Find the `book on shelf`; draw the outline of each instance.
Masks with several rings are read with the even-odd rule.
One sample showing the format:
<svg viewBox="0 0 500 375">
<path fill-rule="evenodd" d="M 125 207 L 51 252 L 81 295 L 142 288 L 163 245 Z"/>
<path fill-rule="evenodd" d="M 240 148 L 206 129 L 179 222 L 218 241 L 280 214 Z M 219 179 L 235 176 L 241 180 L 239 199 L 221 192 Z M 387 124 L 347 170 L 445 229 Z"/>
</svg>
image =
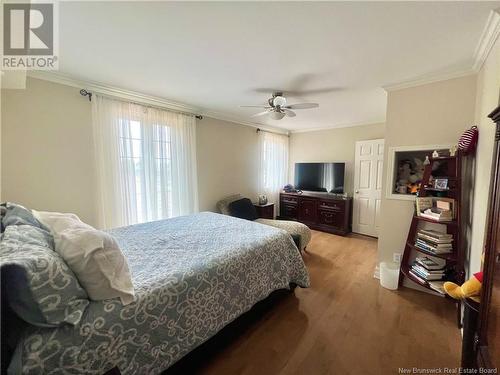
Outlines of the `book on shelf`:
<svg viewBox="0 0 500 375">
<path fill-rule="evenodd" d="M 417 244 L 421 244 L 430 248 L 435 249 L 451 250 L 453 247 L 451 243 L 446 243 L 438 244 L 432 243 L 428 241 L 421 238 L 417 238 L 416 241 Z"/>
<path fill-rule="evenodd" d="M 443 244 L 451 244 L 453 240 L 453 236 L 450 234 L 441 233 L 436 231 L 430 230 L 426 230 L 422 229 L 417 232 L 417 238 L 421 239 L 432 244 L 438 245 Z"/>
<path fill-rule="evenodd" d="M 443 269 L 446 265 L 446 260 L 443 259 L 430 256 L 416 256 L 415 261 L 420 265 L 428 270 L 439 270 Z"/>
<path fill-rule="evenodd" d="M 410 269 L 409 272 L 412 276 L 420 282 L 424 284 L 428 282 L 427 281 L 421 277 L 416 274 Z"/>
<path fill-rule="evenodd" d="M 446 248 L 441 247 L 437 247 L 429 245 L 429 244 L 419 240 L 418 239 L 415 243 L 415 247 L 422 250 L 437 254 L 444 254 L 451 253 L 452 251 L 452 247 L 444 247 Z"/>
<path fill-rule="evenodd" d="M 429 281 L 428 284 L 430 288 L 439 293 L 442 295 L 446 295 L 446 293 L 444 289 L 444 282 L 446 281 Z"/>
<path fill-rule="evenodd" d="M 445 268 L 433 270 L 429 270 L 422 266 L 417 263 L 414 263 L 412 267 L 415 270 L 419 272 L 422 276 L 435 275 L 444 275 L 445 273 Z"/>
<path fill-rule="evenodd" d="M 419 232 L 416 237 L 423 240 L 437 245 L 442 244 L 451 244 L 453 240 L 452 238 L 446 239 L 436 239 L 433 237 L 431 237 Z"/>
<path fill-rule="evenodd" d="M 417 265 L 413 265 L 410 271 L 422 279 L 426 281 L 435 280 L 442 280 L 445 275 L 445 271 L 426 271 L 424 268 Z"/>
<path fill-rule="evenodd" d="M 437 239 L 435 240 L 451 239 L 453 238 L 452 234 L 449 234 L 430 229 L 420 229 L 418 232 L 430 237 Z"/>
<path fill-rule="evenodd" d="M 442 222 L 452 221 L 453 219 L 452 215 L 450 211 L 448 211 L 437 209 L 431 208 L 433 209 L 428 209 L 421 213 L 420 216 L 426 218 L 430 219 L 435 221 Z"/>
</svg>

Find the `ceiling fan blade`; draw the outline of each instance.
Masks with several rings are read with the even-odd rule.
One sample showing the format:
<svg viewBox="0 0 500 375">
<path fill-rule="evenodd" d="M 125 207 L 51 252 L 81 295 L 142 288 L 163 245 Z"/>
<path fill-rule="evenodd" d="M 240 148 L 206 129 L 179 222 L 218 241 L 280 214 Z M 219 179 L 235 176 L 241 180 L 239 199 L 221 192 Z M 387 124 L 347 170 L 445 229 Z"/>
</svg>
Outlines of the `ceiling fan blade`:
<svg viewBox="0 0 500 375">
<path fill-rule="evenodd" d="M 317 103 L 300 103 L 296 104 L 288 105 L 282 108 L 289 109 L 304 109 L 315 108 L 319 107 L 319 104 Z"/>
<path fill-rule="evenodd" d="M 270 106 L 266 105 L 241 105 L 238 107 L 243 108 L 271 108 Z"/>
<path fill-rule="evenodd" d="M 265 115 L 271 112 L 267 110 L 253 115 L 250 117 L 257 117 Z"/>
<path fill-rule="evenodd" d="M 295 117 L 296 115 L 296 113 L 288 109 L 283 109 L 284 113 L 285 111 L 286 116 L 291 117 Z"/>
</svg>

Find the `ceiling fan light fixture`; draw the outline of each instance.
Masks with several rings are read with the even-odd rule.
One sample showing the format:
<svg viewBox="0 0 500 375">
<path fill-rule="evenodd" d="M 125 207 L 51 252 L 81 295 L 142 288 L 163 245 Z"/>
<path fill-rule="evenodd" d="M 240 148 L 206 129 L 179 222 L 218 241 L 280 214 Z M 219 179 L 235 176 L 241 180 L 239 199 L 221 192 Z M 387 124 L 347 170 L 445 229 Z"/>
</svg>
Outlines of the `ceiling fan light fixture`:
<svg viewBox="0 0 500 375">
<path fill-rule="evenodd" d="M 276 111 L 274 111 L 270 113 L 271 118 L 275 120 L 281 120 L 285 115 L 285 113 Z"/>
<path fill-rule="evenodd" d="M 273 98 L 273 104 L 275 107 L 278 106 L 285 106 L 286 104 L 286 98 L 282 96 L 277 96 Z"/>
<path fill-rule="evenodd" d="M 317 108 L 320 105 L 317 103 L 299 103 L 287 105 L 287 101 L 282 92 L 274 92 L 271 97 L 267 100 L 268 105 L 249 105 L 241 106 L 239 107 L 261 108 L 266 110 L 253 115 L 250 117 L 257 117 L 264 116 L 268 114 L 271 119 L 278 120 L 282 120 L 285 116 L 292 117 L 296 117 L 296 113 L 292 110 L 299 109 Z"/>
</svg>

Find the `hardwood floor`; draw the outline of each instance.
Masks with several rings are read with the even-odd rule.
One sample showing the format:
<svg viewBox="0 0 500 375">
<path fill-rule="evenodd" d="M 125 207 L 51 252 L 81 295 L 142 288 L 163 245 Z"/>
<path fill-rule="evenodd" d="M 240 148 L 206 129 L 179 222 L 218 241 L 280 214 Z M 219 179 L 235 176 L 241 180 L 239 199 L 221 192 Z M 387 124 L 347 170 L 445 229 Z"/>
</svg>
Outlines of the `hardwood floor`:
<svg viewBox="0 0 500 375">
<path fill-rule="evenodd" d="M 294 293 L 277 293 L 269 303 L 259 305 L 171 368 L 167 374 L 194 373 L 215 375 L 238 374 L 397 374 L 400 367 L 411 368 L 458 367 L 460 360 L 460 332 L 456 325 L 456 312 L 454 304 L 448 300 L 405 288 L 395 291 L 389 291 L 379 286 L 378 280 L 372 277 L 377 258 L 377 240 L 357 235 L 342 237 L 315 231 L 304 258 L 311 276 L 311 289 L 297 288 Z"/>
</svg>

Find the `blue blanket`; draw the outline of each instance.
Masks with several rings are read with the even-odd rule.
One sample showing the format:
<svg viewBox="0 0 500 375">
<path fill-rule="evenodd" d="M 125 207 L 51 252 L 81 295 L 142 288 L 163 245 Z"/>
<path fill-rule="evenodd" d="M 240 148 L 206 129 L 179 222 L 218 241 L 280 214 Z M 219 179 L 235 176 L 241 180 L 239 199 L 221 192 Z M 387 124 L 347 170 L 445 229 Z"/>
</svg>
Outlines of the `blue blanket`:
<svg viewBox="0 0 500 375">
<path fill-rule="evenodd" d="M 13 372 L 40 374 L 101 374 L 117 365 L 122 374 L 156 374 L 166 369 L 190 351 L 214 335 L 226 325 L 247 311 L 257 302 L 267 297 L 272 291 L 289 287 L 290 282 L 305 288 L 309 286 L 308 274 L 301 257 L 291 238 L 286 232 L 269 226 L 217 214 L 205 212 L 198 214 L 120 228 L 109 231 L 118 241 L 129 262 L 137 300 L 124 307 L 118 299 L 90 302 L 80 323 L 75 326 L 66 325 L 58 328 L 29 328 L 19 344 L 11 368 Z"/>
</svg>

